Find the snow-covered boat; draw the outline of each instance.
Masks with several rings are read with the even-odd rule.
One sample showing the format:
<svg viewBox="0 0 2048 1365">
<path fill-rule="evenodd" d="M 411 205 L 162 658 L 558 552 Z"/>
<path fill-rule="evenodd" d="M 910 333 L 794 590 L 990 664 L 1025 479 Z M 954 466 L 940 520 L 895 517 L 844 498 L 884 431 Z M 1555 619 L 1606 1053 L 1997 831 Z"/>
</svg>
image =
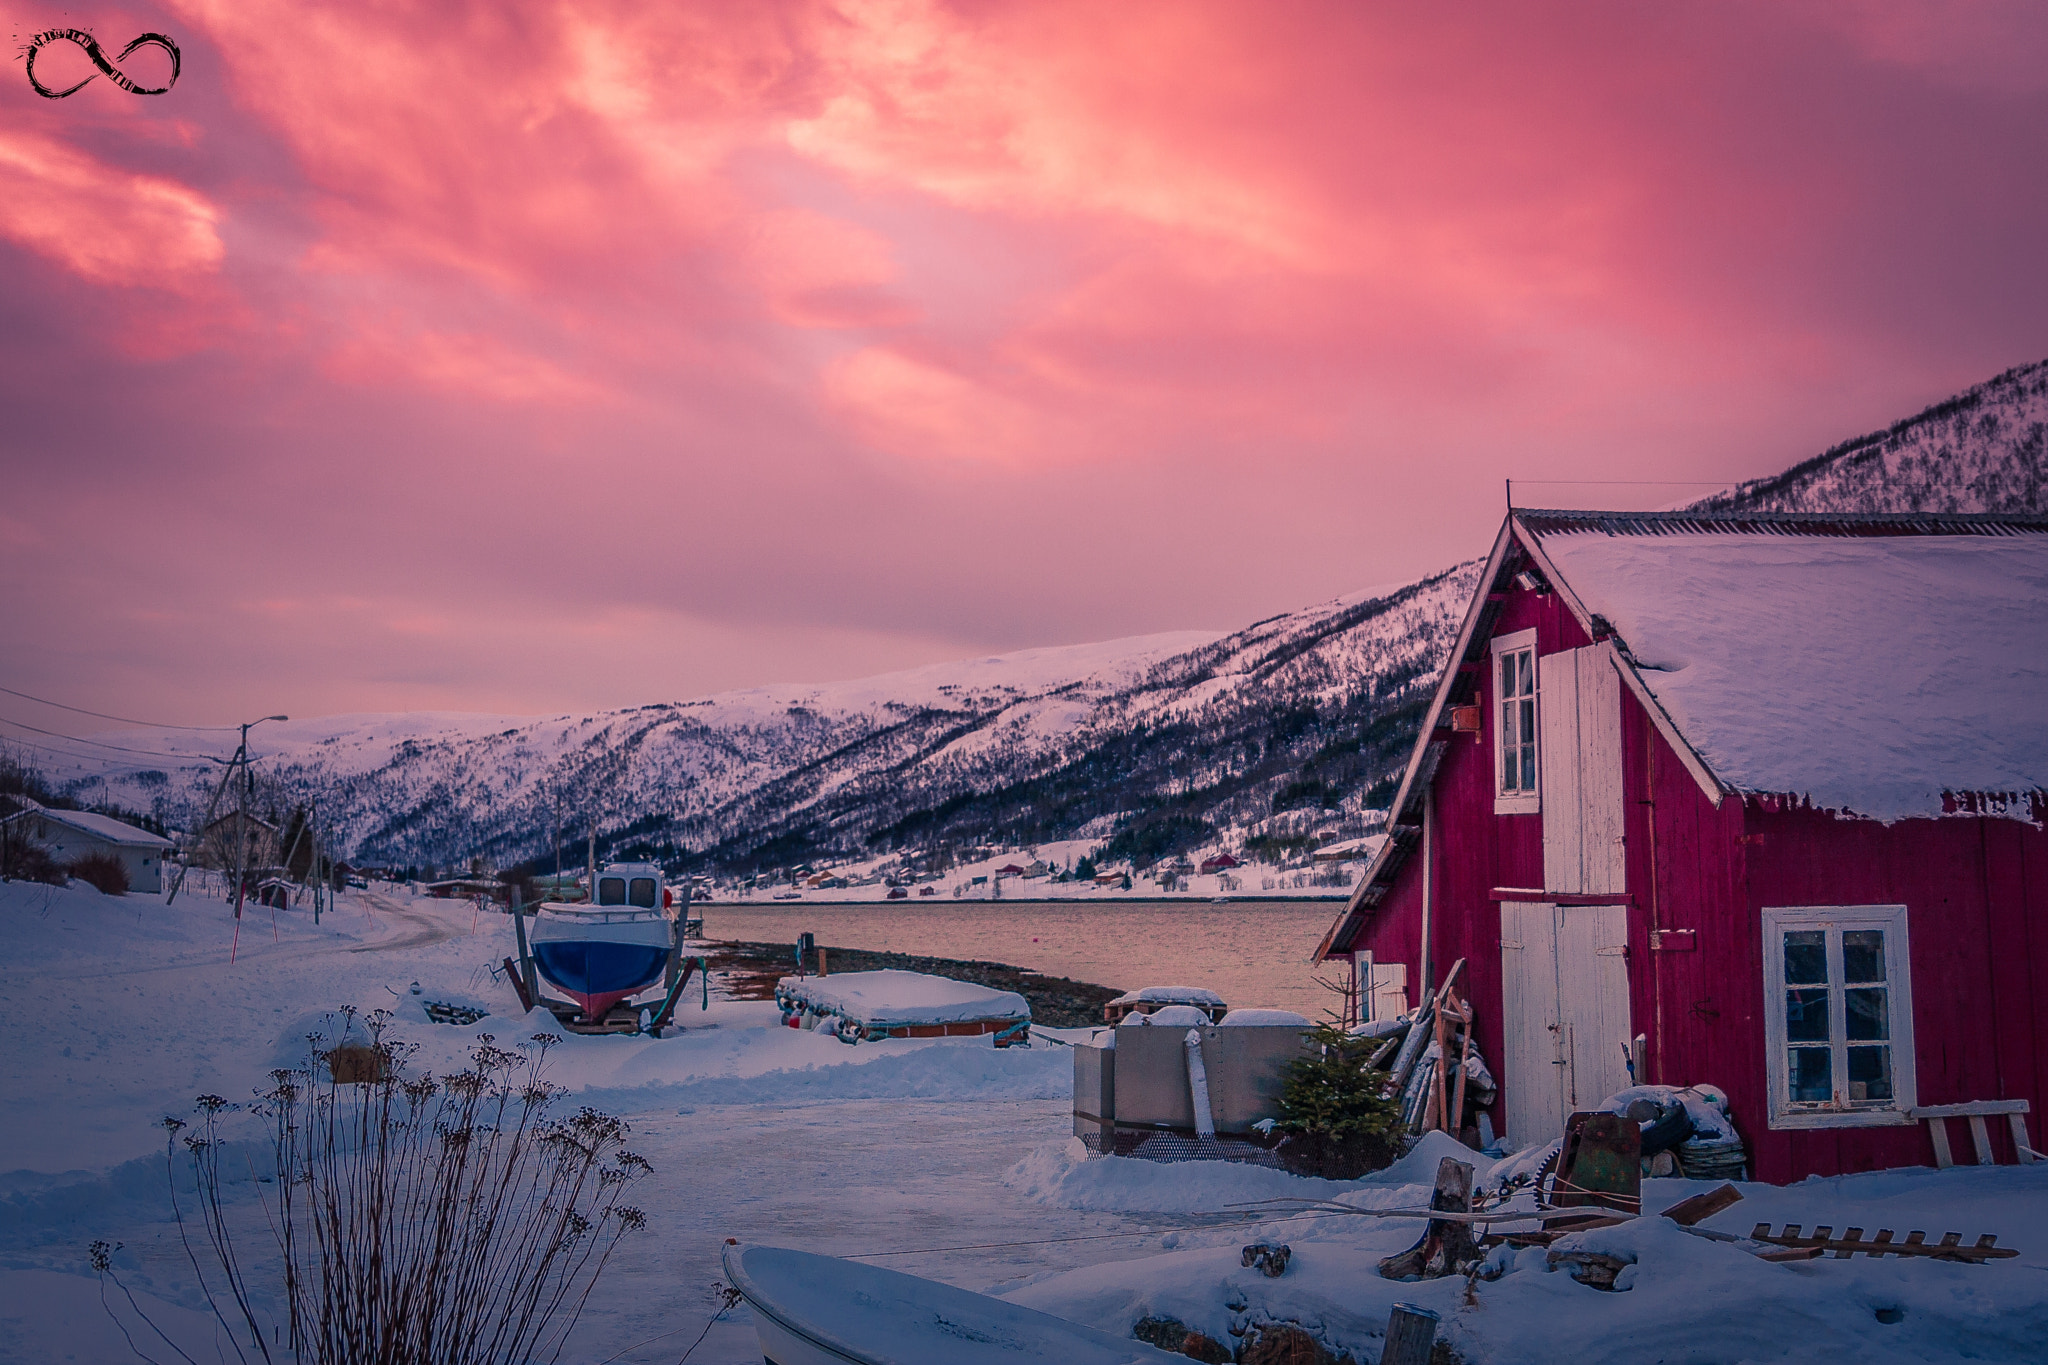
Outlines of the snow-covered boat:
<svg viewBox="0 0 2048 1365">
<path fill-rule="evenodd" d="M 965 1037 L 992 1035 L 996 1047 L 1029 1046 L 1031 1005 L 1021 994 L 928 974 L 897 970 L 878 970 L 818 976 L 780 978 L 774 995 L 788 1027 L 829 1031 L 848 1043 L 890 1038 Z"/>
<path fill-rule="evenodd" d="M 723 1258 L 726 1277 L 752 1310 L 761 1353 L 773 1365 L 1021 1365 L 1025 1362 L 1059 1362 L 1064 1365 L 1186 1365 L 1186 1357 L 1170 1354 L 1134 1339 L 1120 1338 L 1032 1309 L 909 1274 L 803 1251 L 726 1243 Z"/>
<path fill-rule="evenodd" d="M 664 884 L 660 869 L 650 864 L 615 863 L 606 865 L 598 875 L 593 899 L 582 903 L 543 902 L 537 910 L 532 931 L 532 956 L 542 978 L 580 1003 L 587 1019 L 599 1020 L 616 1004 L 661 981 L 675 945 L 674 896 Z"/>
</svg>

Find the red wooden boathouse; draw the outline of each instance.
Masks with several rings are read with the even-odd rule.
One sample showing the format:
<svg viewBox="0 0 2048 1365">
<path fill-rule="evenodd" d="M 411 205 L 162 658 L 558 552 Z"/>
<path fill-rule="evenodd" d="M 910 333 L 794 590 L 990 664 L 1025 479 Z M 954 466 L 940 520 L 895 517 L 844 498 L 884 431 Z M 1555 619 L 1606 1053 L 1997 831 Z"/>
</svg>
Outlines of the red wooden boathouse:
<svg viewBox="0 0 2048 1365">
<path fill-rule="evenodd" d="M 1776 1182 L 1933 1160 L 1926 1107 L 2025 1100 L 2037 1147 L 2048 1093 L 2048 519 L 2010 516 L 1627 513 L 1514 510 L 1494 543 L 1395 800 L 1389 837 L 1317 953 L 1354 962 L 1376 1018 L 1405 1010 L 1462 957 L 1482 1049 L 1502 1063 L 1495 1123 L 1517 1147 L 1555 1137 L 1565 1116 L 1635 1082 L 1723 1087 L 1759 1179 Z M 2023 1158 L 2002 1118 L 1987 1126 L 1995 1159 Z"/>
</svg>

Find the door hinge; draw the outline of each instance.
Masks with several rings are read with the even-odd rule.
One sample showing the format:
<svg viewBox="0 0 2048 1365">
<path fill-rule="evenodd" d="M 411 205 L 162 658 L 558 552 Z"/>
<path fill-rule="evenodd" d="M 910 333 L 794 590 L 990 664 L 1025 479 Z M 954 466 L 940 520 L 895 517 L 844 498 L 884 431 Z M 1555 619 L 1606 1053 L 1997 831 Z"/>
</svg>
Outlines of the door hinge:
<svg viewBox="0 0 2048 1365">
<path fill-rule="evenodd" d="M 1627 956 L 1628 951 L 1627 945 L 1597 946 L 1594 954 L 1605 956 Z"/>
</svg>

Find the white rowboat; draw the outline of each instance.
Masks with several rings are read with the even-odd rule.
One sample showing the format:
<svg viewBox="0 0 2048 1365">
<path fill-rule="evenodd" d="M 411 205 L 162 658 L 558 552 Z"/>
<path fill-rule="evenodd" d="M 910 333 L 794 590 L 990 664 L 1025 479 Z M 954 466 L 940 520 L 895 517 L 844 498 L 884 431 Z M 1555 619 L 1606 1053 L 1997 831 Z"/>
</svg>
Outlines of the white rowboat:
<svg viewBox="0 0 2048 1365">
<path fill-rule="evenodd" d="M 790 1249 L 727 1243 L 723 1257 L 726 1276 L 753 1312 L 760 1349 L 769 1365 L 1023 1365 L 1028 1361 L 1068 1365 L 1186 1365 L 1186 1357 L 1167 1353 L 1134 1339 L 1120 1338 L 1044 1313 L 936 1281 L 852 1261 Z"/>
</svg>

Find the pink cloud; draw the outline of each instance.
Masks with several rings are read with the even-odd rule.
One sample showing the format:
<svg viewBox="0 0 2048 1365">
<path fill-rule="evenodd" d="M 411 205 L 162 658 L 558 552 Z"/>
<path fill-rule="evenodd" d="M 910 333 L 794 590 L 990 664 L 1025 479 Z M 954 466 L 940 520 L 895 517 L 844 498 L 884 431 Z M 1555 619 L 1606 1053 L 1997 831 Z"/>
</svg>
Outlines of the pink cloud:
<svg viewBox="0 0 2048 1365">
<path fill-rule="evenodd" d="M 1000 647 L 1241 620 L 1451 561 L 1484 539 L 1503 478 L 1737 478 L 1779 465 L 2048 349 L 2048 186 L 2048 23 L 2037 6 L 1440 7 L 844 0 L 753 5 L 180 3 L 121 21 L 178 35 L 188 59 L 177 91 L 153 101 L 93 89 L 63 103 L 0 88 L 0 258 L 17 284 L 0 302 L 9 504 L 0 511 L 0 573 L 32 587 L 0 618 L 65 677 L 157 678 L 105 602 L 159 623 L 148 648 L 182 660 L 184 696 L 207 697 L 212 658 L 331 697 L 520 697 L 545 705 L 545 675 L 501 687 L 525 638 L 587 620 L 663 634 L 662 647 L 604 674 L 618 701 Z M 625 506 L 641 529 L 598 555 L 560 552 Z"/>
<path fill-rule="evenodd" d="M 217 230 L 220 212 L 205 196 L 169 178 L 124 172 L 58 140 L 21 129 L 0 129 L 0 234 L 95 284 L 179 290 L 218 270 L 225 252 Z"/>
</svg>

